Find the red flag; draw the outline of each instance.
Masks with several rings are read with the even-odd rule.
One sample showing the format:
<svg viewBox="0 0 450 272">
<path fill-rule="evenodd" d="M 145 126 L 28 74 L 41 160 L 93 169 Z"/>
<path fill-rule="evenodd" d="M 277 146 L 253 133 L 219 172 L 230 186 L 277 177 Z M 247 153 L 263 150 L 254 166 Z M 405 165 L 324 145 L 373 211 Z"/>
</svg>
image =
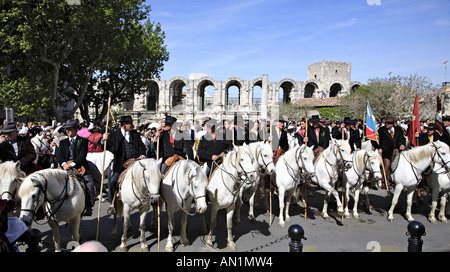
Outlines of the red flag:
<svg viewBox="0 0 450 272">
<path fill-rule="evenodd" d="M 420 129 L 419 110 L 419 97 L 420 96 L 416 95 L 414 105 L 412 117 L 412 119 L 409 126 L 408 140 L 410 141 L 412 145 L 417 146 L 418 144 L 418 142 L 416 142 L 415 132 Z"/>
<path fill-rule="evenodd" d="M 442 135 L 443 130 L 442 117 L 442 113 L 441 100 L 439 94 L 437 96 L 437 107 L 435 119 L 435 122 L 437 126 L 439 133 L 440 134 Z"/>
</svg>

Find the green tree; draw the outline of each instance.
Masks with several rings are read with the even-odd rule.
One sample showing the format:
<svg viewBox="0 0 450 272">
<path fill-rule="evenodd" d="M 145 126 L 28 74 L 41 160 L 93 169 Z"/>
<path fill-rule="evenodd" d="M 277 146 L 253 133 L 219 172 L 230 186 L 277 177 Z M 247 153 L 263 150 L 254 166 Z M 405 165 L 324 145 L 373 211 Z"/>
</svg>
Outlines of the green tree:
<svg viewBox="0 0 450 272">
<path fill-rule="evenodd" d="M 42 105 L 34 111 L 41 110 L 60 121 L 64 121 L 73 116 L 79 107 L 87 118 L 87 104 L 93 101 L 91 92 L 96 88 L 92 85 L 100 82 L 95 78 L 103 74 L 103 81 L 109 80 L 104 74 L 108 67 L 129 67 L 128 75 L 118 69 L 118 77 L 129 77 L 132 73 L 136 80 L 149 75 L 156 77 L 162 70 L 163 62 L 168 60 L 168 52 L 163 44 L 164 34 L 160 28 L 152 32 L 141 24 L 149 15 L 150 7 L 141 0 L 110 1 L 106 0 L 85 0 L 79 5 L 69 5 L 67 1 L 55 0 L 41 0 L 37 1 L 19 0 L 5 0 L 0 3 L 1 16 L 0 25 L 0 56 L 2 63 L 0 91 L 2 102 L 7 106 L 13 106 L 18 114 L 22 114 L 30 103 L 17 102 L 13 104 L 8 100 L 13 93 L 33 101 L 32 105 Z M 149 46 L 151 51 L 139 51 L 140 58 L 135 57 L 130 60 L 136 67 L 146 62 L 153 63 L 144 69 L 131 69 L 128 58 L 134 49 Z M 57 110 L 61 107 L 67 106 L 69 101 L 75 102 L 66 112 Z M 130 97 L 137 88 L 127 88 L 124 97 Z M 150 45 L 146 44 L 160 37 L 161 42 Z M 106 102 L 108 95 L 100 98 Z M 34 89 L 35 95 L 29 95 Z M 154 54 L 152 49 L 160 53 Z"/>
</svg>

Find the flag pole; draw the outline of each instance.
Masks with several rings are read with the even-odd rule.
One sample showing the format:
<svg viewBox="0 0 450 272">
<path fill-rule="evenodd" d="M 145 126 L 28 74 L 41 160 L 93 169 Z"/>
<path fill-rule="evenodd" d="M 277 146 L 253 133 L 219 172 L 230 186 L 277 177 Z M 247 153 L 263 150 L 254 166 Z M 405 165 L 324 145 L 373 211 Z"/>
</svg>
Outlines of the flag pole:
<svg viewBox="0 0 450 272">
<path fill-rule="evenodd" d="M 105 140 L 103 150 L 103 157 L 102 174 L 100 188 L 100 194 L 98 206 L 97 224 L 96 233 L 96 240 L 98 241 L 99 224 L 100 220 L 100 213 L 102 200 L 102 196 L 104 179 L 105 164 L 106 156 L 107 144 L 107 140 Z M 110 110 L 111 96 L 109 96 L 108 101 L 108 108 L 107 113 L 106 124 L 105 133 L 108 133 L 109 119 Z"/>
<path fill-rule="evenodd" d="M 304 206 L 305 210 L 304 212 L 305 222 L 307 222 L 307 179 L 305 174 L 304 187 L 304 201 L 305 199 Z M 305 135 L 307 138 L 308 126 L 308 119 L 306 116 L 305 121 Z"/>
</svg>

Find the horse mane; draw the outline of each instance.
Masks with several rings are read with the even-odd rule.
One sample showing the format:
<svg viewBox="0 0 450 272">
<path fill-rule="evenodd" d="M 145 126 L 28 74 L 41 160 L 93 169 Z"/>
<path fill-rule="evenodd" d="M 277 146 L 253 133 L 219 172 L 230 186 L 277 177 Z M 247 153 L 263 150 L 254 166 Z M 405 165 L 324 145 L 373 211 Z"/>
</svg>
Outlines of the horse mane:
<svg viewBox="0 0 450 272">
<path fill-rule="evenodd" d="M 0 176 L 2 177 L 9 176 L 7 177 L 15 176 L 17 173 L 17 176 L 20 176 L 21 172 L 20 174 L 21 171 L 23 173 L 23 177 L 25 177 L 25 174 L 20 170 L 19 170 L 20 172 L 16 171 L 15 163 L 12 161 L 6 161 L 0 164 Z"/>
<path fill-rule="evenodd" d="M 432 143 L 428 143 L 428 144 L 421 146 L 416 147 L 406 151 L 401 152 L 408 158 L 408 159 L 411 163 L 415 164 L 420 163 L 423 159 L 427 157 L 431 157 L 431 156 L 435 149 Z"/>
</svg>

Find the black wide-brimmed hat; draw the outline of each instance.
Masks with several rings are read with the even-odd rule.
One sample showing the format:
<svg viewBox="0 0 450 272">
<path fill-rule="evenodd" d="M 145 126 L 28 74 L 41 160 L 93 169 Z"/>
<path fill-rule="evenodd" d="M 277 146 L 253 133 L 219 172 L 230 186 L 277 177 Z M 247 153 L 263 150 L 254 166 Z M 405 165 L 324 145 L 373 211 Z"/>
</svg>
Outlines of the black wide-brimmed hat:
<svg viewBox="0 0 450 272">
<path fill-rule="evenodd" d="M 131 116 L 127 115 L 126 116 L 122 116 L 120 120 L 121 125 L 122 124 L 128 122 L 133 122 L 133 120 Z"/>
<path fill-rule="evenodd" d="M 76 118 L 75 120 L 68 120 L 64 126 L 63 127 L 64 129 L 69 128 L 74 128 L 78 129 L 80 126 L 79 122 Z"/>
<path fill-rule="evenodd" d="M 177 120 L 177 118 L 170 116 L 166 116 L 165 119 L 165 124 L 168 125 L 173 125 Z"/>
<path fill-rule="evenodd" d="M 8 133 L 15 130 L 17 131 L 17 128 L 16 123 L 12 122 L 8 122 L 1 130 L 0 128 L 0 133 Z"/>
<path fill-rule="evenodd" d="M 309 122 L 319 122 L 320 120 L 320 119 L 319 115 L 312 115 L 312 116 L 309 120 Z"/>
<path fill-rule="evenodd" d="M 429 123 L 431 124 L 428 124 L 428 128 L 427 129 L 429 130 L 434 129 L 432 130 L 437 130 L 438 129 L 437 124 L 433 123 Z"/>
</svg>

